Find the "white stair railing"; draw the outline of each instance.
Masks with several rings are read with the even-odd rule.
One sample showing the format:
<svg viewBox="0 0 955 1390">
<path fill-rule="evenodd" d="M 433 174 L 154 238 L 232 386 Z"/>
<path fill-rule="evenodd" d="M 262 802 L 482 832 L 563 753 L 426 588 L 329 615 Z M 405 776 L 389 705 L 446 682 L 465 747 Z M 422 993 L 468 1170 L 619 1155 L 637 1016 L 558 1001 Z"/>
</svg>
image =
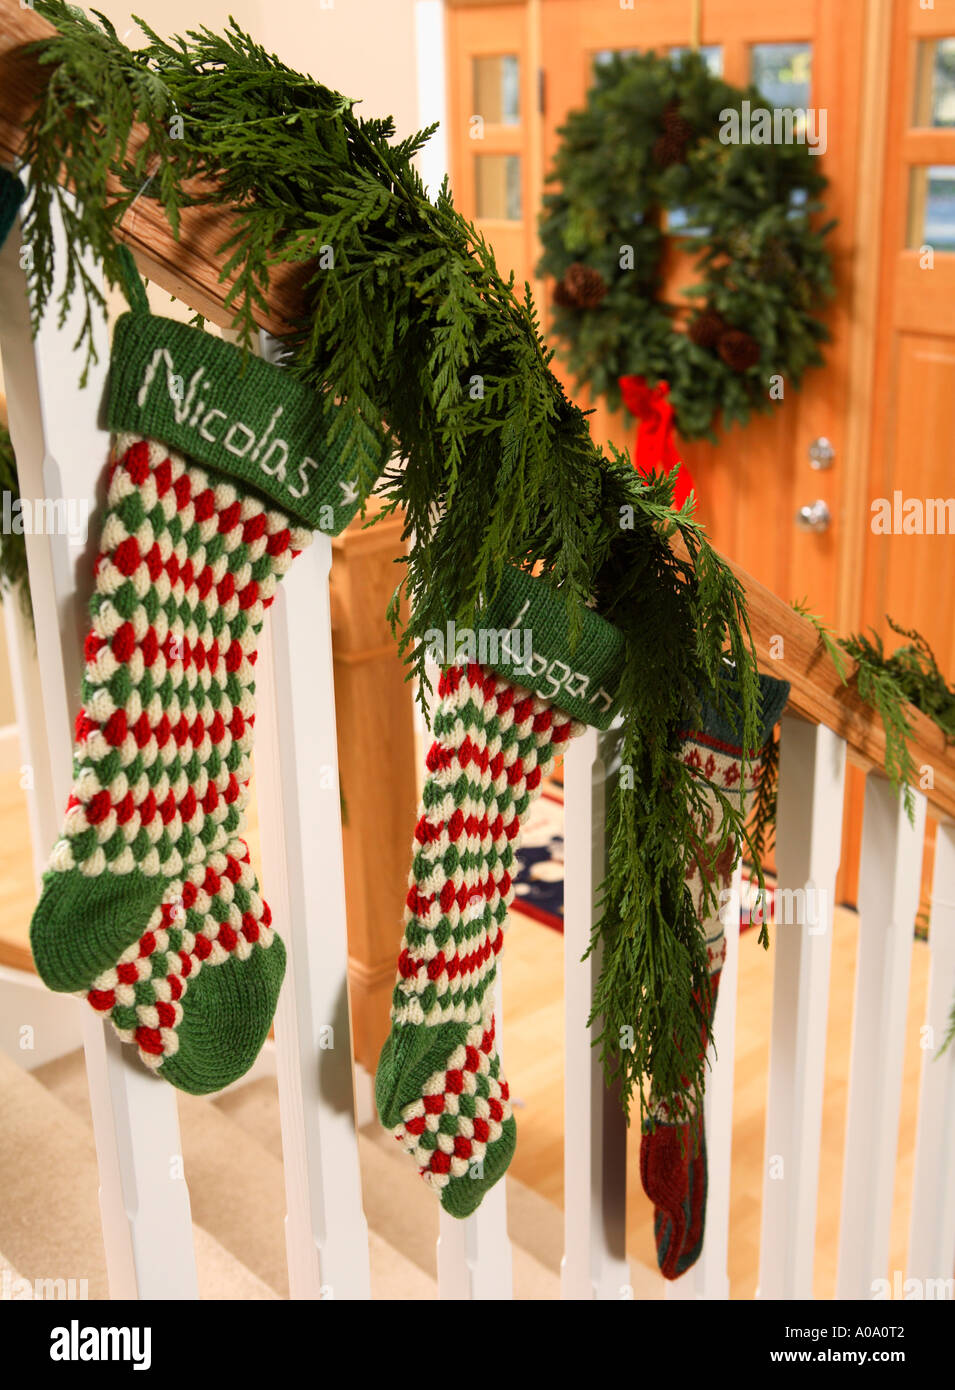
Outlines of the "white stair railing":
<svg viewBox="0 0 955 1390">
<path fill-rule="evenodd" d="M 507 1179 L 505 1175 L 485 1196 L 477 1211 L 463 1220 L 451 1216 L 442 1209 L 439 1218 L 439 1236 L 437 1244 L 438 1297 L 442 1300 L 500 1301 L 513 1299 L 513 1276 L 512 1253 L 507 1227 Z M 495 988 L 495 1040 L 501 1056 L 503 1075 L 507 1075 L 504 1057 L 502 972 L 500 958 Z"/>
<path fill-rule="evenodd" d="M 777 891 L 773 1004 L 767 1109 L 758 1297 L 769 1299 L 811 1299 L 812 1293 L 832 934 L 832 912 L 840 854 L 846 743 L 828 728 L 784 715 L 781 734 L 776 851 L 779 888 L 794 895 L 787 900 Z M 793 902 L 793 922 L 780 921 L 779 902 Z"/>
<path fill-rule="evenodd" d="M 194 1298 L 198 1296 L 188 1189 L 183 1177 L 175 1092 L 146 1071 L 139 1059 L 84 1005 L 83 1028 L 92 1117 L 100 1174 L 100 1200 L 110 1297 Z M 93 527 L 110 440 L 99 421 L 109 357 L 105 326 L 95 327 L 98 362 L 90 368 L 85 390 L 78 385 L 78 360 L 73 348 L 81 322 L 74 313 L 61 328 L 49 313 L 34 340 L 31 335 L 18 225 L 0 253 L 0 340 L 11 437 L 17 460 L 21 496 L 35 506 L 44 499 L 68 498 L 86 510 Z M 50 760 L 35 778 L 37 835 L 43 835 L 42 857 L 48 854 L 59 834 L 71 786 L 74 720 L 79 707 L 87 600 L 90 593 L 93 551 L 83 535 L 33 534 L 26 537 L 43 704 L 43 731 L 27 734 L 34 758 Z M 64 263 L 63 231 L 57 226 L 57 265 Z M 86 272 L 95 279 L 97 267 L 87 263 Z"/>
<path fill-rule="evenodd" d="M 717 1300 L 730 1298 L 730 1285 L 728 1268 L 730 1193 L 735 1071 L 735 1041 L 739 964 L 740 918 L 742 884 L 742 866 L 739 862 L 733 877 L 729 900 L 722 912 L 726 946 L 726 957 L 722 968 L 715 1012 L 704 1103 L 707 1171 L 707 1214 L 703 1249 L 696 1264 L 679 1279 L 667 1284 L 666 1297 L 675 1300 L 698 1299 Z"/>
<path fill-rule="evenodd" d="M 565 863 L 564 954 L 565 1036 L 564 1143 L 564 1221 L 565 1249 L 561 1267 L 562 1299 L 620 1300 L 632 1295 L 629 1263 L 626 1252 L 626 1179 L 627 1129 L 618 1087 L 607 1088 L 598 1049 L 592 1046 L 593 1031 L 586 1027 L 601 962 L 599 947 L 584 961 L 598 913 L 596 898 L 607 869 L 605 814 L 611 783 L 620 773 L 612 759 L 616 736 L 589 729 L 569 745 L 565 758 Z"/>
<path fill-rule="evenodd" d="M 926 808 L 924 796 L 914 793 L 914 823 L 909 822 L 903 801 L 882 773 L 870 773 L 866 782 L 858 897 L 859 931 L 836 1295 L 840 1299 L 871 1299 L 875 1282 L 888 1274 L 890 1231 L 896 1164 L 914 922 L 918 905 Z"/>
<path fill-rule="evenodd" d="M 370 1299 L 368 1238 L 362 1203 L 357 1139 L 348 990 L 347 935 L 329 597 L 331 538 L 318 533 L 284 579 L 266 621 L 258 669 L 255 769 L 266 897 L 287 949 L 289 963 L 274 1022 L 287 1201 L 286 1239 L 292 1298 Z"/>
</svg>

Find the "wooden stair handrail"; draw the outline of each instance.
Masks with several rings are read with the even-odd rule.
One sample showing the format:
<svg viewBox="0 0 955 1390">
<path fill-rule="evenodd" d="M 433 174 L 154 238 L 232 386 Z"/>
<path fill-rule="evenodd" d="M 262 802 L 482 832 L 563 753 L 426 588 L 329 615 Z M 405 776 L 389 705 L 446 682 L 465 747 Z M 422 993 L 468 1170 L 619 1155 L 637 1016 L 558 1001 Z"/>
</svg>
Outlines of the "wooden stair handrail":
<svg viewBox="0 0 955 1390">
<path fill-rule="evenodd" d="M 230 327 L 235 313 L 223 306 L 233 279 L 218 280 L 222 259 L 214 254 L 229 235 L 229 211 L 206 207 L 182 209 L 179 241 L 175 240 L 159 204 L 141 197 L 118 230 L 118 236 L 130 247 L 144 276 L 220 327 Z M 23 45 L 54 34 L 56 28 L 31 8 L 21 8 L 18 0 L 0 0 L 0 164 L 12 164 L 19 156 L 23 141 L 23 123 L 43 87 L 44 69 L 22 50 Z M 301 285 L 306 271 L 301 264 L 282 263 L 274 267 L 270 279 L 270 314 L 255 313 L 261 327 L 275 334 L 285 333 L 302 307 Z"/>
<path fill-rule="evenodd" d="M 885 768 L 886 738 L 880 715 L 861 698 L 852 679 L 857 665 L 845 656 L 846 685 L 812 623 L 733 562 L 727 561 L 745 590 L 750 624 L 760 670 L 790 682 L 791 690 L 787 710 L 811 722 L 827 726 L 846 740 L 850 761 L 868 770 Z M 912 731 L 909 747 L 917 771 L 929 766 L 935 786 L 916 788 L 924 793 L 936 820 L 955 820 L 955 756 L 941 728 L 912 705 L 906 708 Z"/>
<path fill-rule="evenodd" d="M 853 684 L 845 686 L 811 623 L 731 561 L 730 565 L 746 591 L 757 656 L 762 670 L 791 682 L 789 710 L 810 721 L 826 725 L 846 739 L 851 760 L 868 769 L 884 769 L 886 745 L 881 719 L 859 696 Z M 205 207 L 183 210 L 180 240 L 175 240 L 159 206 L 142 198 L 119 231 L 146 277 L 218 325 L 229 326 L 233 316 L 223 306 L 231 281 L 218 279 L 221 260 L 213 254 L 229 233 L 229 212 Z M 30 8 L 20 8 L 18 0 L 0 0 L 0 162 L 11 163 L 22 145 L 22 125 L 43 83 L 43 70 L 20 50 L 22 45 L 53 33 L 55 28 Z M 936 819 L 955 820 L 955 762 L 942 731 L 928 718 L 910 707 L 912 729 L 911 750 L 916 768 L 931 767 L 935 786 L 923 789 Z M 262 327 L 280 334 L 300 309 L 301 266 L 278 265 L 272 274 L 269 292 L 271 315 L 259 319 Z M 854 666 L 847 660 L 849 675 Z"/>
</svg>

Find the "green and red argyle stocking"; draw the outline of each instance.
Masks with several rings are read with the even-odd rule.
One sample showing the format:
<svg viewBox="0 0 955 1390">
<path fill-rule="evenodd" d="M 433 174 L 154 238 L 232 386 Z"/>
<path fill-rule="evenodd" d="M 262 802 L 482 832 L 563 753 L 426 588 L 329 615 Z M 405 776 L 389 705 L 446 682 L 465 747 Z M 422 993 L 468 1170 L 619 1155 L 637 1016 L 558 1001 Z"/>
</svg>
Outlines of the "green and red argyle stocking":
<svg viewBox="0 0 955 1390">
<path fill-rule="evenodd" d="M 495 1041 L 495 985 L 522 826 L 555 759 L 588 723 L 604 729 L 612 721 L 623 646 L 620 632 L 590 611 L 575 647 L 567 639 L 565 603 L 542 580 L 513 569 L 482 616 L 481 641 L 491 652 L 466 653 L 441 673 L 425 784 L 414 841 L 390 1031 L 378 1064 L 375 1090 L 379 1117 L 415 1161 L 424 1180 L 439 1193 L 443 1208 L 456 1217 L 467 1217 L 508 1167 L 515 1145 L 515 1123 Z"/>
<path fill-rule="evenodd" d="M 255 666 L 263 618 L 283 577 L 316 528 L 338 533 L 358 508 L 353 459 L 345 441 L 329 446 L 329 411 L 321 399 L 277 368 L 197 329 L 149 315 L 142 308 L 118 321 L 112 354 L 107 423 L 115 435 L 86 641 L 81 710 L 77 719 L 73 785 L 61 837 L 53 849 L 30 934 L 40 977 L 54 990 L 81 993 L 158 1074 L 186 1092 L 216 1091 L 248 1070 L 268 1034 L 284 972 L 285 953 L 251 867 L 243 835 L 255 714 Z"/>
<path fill-rule="evenodd" d="M 731 838 L 721 851 L 719 844 L 719 810 L 715 789 L 732 798 L 740 797 L 747 814 L 760 776 L 759 754 L 781 714 L 790 689 L 787 683 L 760 676 L 762 721 L 760 748 L 744 762 L 740 733 L 705 706 L 703 728 L 687 735 L 682 742 L 682 758 L 704 785 L 707 807 L 697 831 L 699 836 L 687 875 L 687 884 L 705 940 L 710 972 L 710 988 L 706 1020 L 701 1032 L 701 1051 L 709 1046 L 726 946 L 721 893 L 729 889 L 740 845 Z M 655 1206 L 654 1227 L 658 1265 L 665 1279 L 676 1279 L 698 1260 L 703 1244 L 707 1190 L 707 1166 L 704 1118 L 689 1100 L 656 1095 L 651 1088 L 650 1105 L 652 1120 L 645 1125 L 639 1150 L 642 1187 Z M 713 897 L 706 893 L 707 880 Z"/>
</svg>

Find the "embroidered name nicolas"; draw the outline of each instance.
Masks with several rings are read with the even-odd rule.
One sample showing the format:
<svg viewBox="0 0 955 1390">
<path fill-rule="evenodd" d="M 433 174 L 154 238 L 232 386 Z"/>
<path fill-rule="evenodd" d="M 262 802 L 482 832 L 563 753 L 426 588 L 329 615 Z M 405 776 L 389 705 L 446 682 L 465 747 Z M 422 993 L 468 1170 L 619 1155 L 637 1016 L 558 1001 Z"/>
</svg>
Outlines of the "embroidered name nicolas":
<svg viewBox="0 0 955 1390">
<path fill-rule="evenodd" d="M 144 372 L 137 396 L 137 406 L 143 408 L 161 365 L 165 365 L 165 382 L 177 425 L 195 430 L 200 438 L 225 450 L 236 458 L 247 459 L 284 486 L 293 498 L 302 499 L 309 494 L 308 472 L 319 467 L 318 461 L 307 455 L 293 463 L 300 487 L 288 480 L 290 447 L 288 441 L 276 432 L 285 408 L 281 403 L 275 406 L 261 435 L 240 419 L 230 419 L 226 411 L 211 404 L 206 394 L 212 382 L 202 364 L 191 374 L 186 387 L 182 374 L 177 374 L 169 348 L 159 347 L 154 350 Z"/>
</svg>

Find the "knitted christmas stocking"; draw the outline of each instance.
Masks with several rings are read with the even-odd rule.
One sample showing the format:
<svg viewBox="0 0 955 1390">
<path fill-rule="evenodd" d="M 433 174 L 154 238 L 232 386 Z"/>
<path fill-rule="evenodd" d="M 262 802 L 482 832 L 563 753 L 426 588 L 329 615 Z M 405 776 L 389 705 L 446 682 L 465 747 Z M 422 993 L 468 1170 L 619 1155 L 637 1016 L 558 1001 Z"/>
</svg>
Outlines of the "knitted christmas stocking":
<svg viewBox="0 0 955 1390">
<path fill-rule="evenodd" d="M 322 400 L 278 369 L 198 330 L 147 314 L 143 297 L 116 325 L 107 422 L 116 433 L 86 642 L 82 705 L 76 726 L 74 779 L 62 836 L 54 848 L 30 934 L 40 977 L 54 990 L 82 993 L 157 1073 L 183 1090 L 202 1094 L 219 1089 L 247 1071 L 268 1033 L 284 971 L 284 950 L 259 891 L 242 834 L 249 783 L 258 636 L 278 584 L 316 526 L 337 534 L 357 509 L 349 447 L 327 445 L 328 413 Z"/>
<path fill-rule="evenodd" d="M 665 1278 L 676 1279 L 698 1260 L 703 1241 L 707 1187 L 706 1150 L 703 1115 L 677 1097 L 656 1096 L 651 1089 L 650 1103 L 654 1126 L 642 1134 L 640 1152 L 641 1181 L 647 1196 L 655 1203 L 655 1235 L 658 1264 Z M 706 941 L 710 972 L 710 992 L 706 1022 L 701 1031 L 701 1050 L 708 1048 L 726 946 L 724 928 L 719 907 L 704 911 L 704 874 L 720 903 L 719 892 L 729 889 L 740 846 L 732 840 L 719 851 L 718 808 L 714 787 L 728 796 L 739 796 L 748 813 L 759 775 L 758 757 L 747 764 L 744 778 L 741 735 L 711 710 L 704 707 L 704 728 L 685 737 L 682 746 L 684 760 L 705 784 L 709 809 L 699 830 L 697 851 L 686 879 Z M 789 692 L 789 684 L 761 675 L 762 721 L 760 748 L 764 746 L 782 712 Z"/>
<path fill-rule="evenodd" d="M 593 612 L 573 653 L 567 640 L 565 605 L 544 582 L 514 569 L 484 614 L 478 649 L 443 670 L 420 815 L 416 828 L 390 1034 L 377 1067 L 376 1095 L 379 1118 L 409 1152 L 449 1213 L 462 1218 L 470 1214 L 507 1167 L 515 1146 L 515 1124 L 495 1042 L 494 996 L 497 960 L 513 894 L 512 875 L 521 828 L 555 758 L 587 722 L 605 729 L 613 718 L 612 695 L 619 680 L 623 640 L 618 631 Z"/>
</svg>

